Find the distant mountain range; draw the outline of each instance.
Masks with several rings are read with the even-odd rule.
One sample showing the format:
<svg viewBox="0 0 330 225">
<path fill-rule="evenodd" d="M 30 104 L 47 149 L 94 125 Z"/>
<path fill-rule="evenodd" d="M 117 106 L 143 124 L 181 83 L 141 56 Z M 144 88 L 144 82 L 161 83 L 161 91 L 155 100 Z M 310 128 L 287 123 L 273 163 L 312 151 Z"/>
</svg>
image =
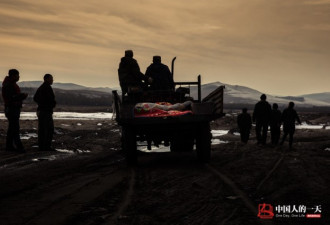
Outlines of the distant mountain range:
<svg viewBox="0 0 330 225">
<path fill-rule="evenodd" d="M 254 89 L 249 88 L 244 86 L 225 84 L 220 82 L 216 82 L 207 84 L 201 86 L 202 98 L 203 98 L 218 87 L 223 85 L 225 86 L 224 95 L 224 105 L 253 105 L 260 100 L 260 97 L 263 93 Z M 276 96 L 265 93 L 267 96 L 267 101 L 272 104 L 276 103 L 282 108 L 288 105 L 288 102 L 293 101 L 297 107 L 303 107 L 307 108 L 314 107 L 330 107 L 330 92 L 321 93 L 311 94 L 296 96 Z M 193 88 L 190 94 L 194 97 L 197 96 L 197 88 Z"/>
<path fill-rule="evenodd" d="M 84 86 L 71 83 L 54 83 L 53 86 L 55 92 L 58 99 L 61 99 L 61 102 L 65 104 L 72 104 L 77 105 L 81 104 L 92 105 L 111 105 L 111 90 L 118 90 L 120 93 L 120 88 L 110 88 L 106 87 L 94 88 Z M 225 87 L 224 103 L 228 106 L 238 106 L 240 107 L 244 105 L 254 105 L 260 98 L 261 92 L 251 88 L 243 86 L 226 84 L 219 82 L 215 82 L 202 85 L 201 89 L 202 93 L 202 98 L 206 97 L 206 96 L 218 87 L 224 85 Z M 330 107 L 330 92 L 325 92 L 323 93 L 319 93 L 294 96 L 276 96 L 265 93 L 267 96 L 267 101 L 271 103 L 277 103 L 281 108 L 286 107 L 289 101 L 295 102 L 296 106 L 308 108 L 313 107 Z M 29 91 L 31 99 L 35 90 L 41 85 L 42 81 L 24 81 L 18 83 L 21 88 Z M 191 90 L 191 94 L 195 99 L 197 96 L 197 87 L 192 86 Z"/>
</svg>

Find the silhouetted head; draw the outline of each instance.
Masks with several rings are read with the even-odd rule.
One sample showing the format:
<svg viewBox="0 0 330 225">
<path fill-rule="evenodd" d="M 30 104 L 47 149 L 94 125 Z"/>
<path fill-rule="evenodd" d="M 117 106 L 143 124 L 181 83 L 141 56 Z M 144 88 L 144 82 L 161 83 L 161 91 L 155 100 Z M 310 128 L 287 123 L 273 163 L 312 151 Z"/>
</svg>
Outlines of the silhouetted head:
<svg viewBox="0 0 330 225">
<path fill-rule="evenodd" d="M 273 109 L 278 109 L 278 104 L 274 103 L 273 105 Z"/>
<path fill-rule="evenodd" d="M 8 73 L 9 78 L 14 81 L 17 82 L 19 79 L 19 71 L 16 69 L 10 69 Z"/>
<path fill-rule="evenodd" d="M 243 108 L 242 111 L 243 113 L 247 113 L 247 108 Z"/>
<path fill-rule="evenodd" d="M 133 51 L 131 50 L 126 50 L 125 53 L 125 57 L 131 57 L 132 59 L 133 55 Z"/>
<path fill-rule="evenodd" d="M 48 83 L 50 85 L 54 84 L 53 83 L 53 76 L 50 74 L 45 74 L 44 77 L 44 82 Z"/>
<path fill-rule="evenodd" d="M 161 56 L 153 56 L 153 62 L 156 63 L 161 63 Z"/>
<path fill-rule="evenodd" d="M 262 94 L 260 97 L 261 100 L 266 100 L 266 98 L 267 98 L 265 94 Z"/>
<path fill-rule="evenodd" d="M 294 108 L 294 102 L 289 102 L 289 106 L 287 106 L 291 109 Z"/>
</svg>

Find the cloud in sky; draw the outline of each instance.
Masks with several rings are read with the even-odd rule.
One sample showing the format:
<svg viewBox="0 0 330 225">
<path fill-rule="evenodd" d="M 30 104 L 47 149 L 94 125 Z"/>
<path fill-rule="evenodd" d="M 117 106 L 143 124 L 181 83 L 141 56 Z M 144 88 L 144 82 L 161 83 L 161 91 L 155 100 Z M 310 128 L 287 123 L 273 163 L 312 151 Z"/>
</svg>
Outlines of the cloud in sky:
<svg viewBox="0 0 330 225">
<path fill-rule="evenodd" d="M 1 0 L 0 5 L 0 44 L 1 58 L 0 71 L 5 75 L 9 68 L 17 67 L 21 72 L 23 80 L 40 80 L 45 73 L 53 73 L 57 82 L 71 82 L 91 86 L 118 86 L 117 71 L 119 61 L 125 49 L 133 49 L 143 73 L 151 62 L 153 54 L 162 55 L 163 62 L 169 65 L 172 57 L 177 56 L 175 79 L 179 81 L 194 80 L 198 74 L 202 74 L 203 83 L 218 81 L 233 84 L 246 85 L 267 93 L 287 95 L 329 91 L 330 75 L 330 67 L 328 61 L 330 57 L 330 0 L 305 1 L 297 0 L 280 1 L 276 0 L 235 0 L 231 1 L 219 0 L 200 1 L 196 0 L 167 1 L 163 0 L 128 0 L 124 1 L 104 0 L 95 1 L 61 0 L 56 1 L 40 0 Z"/>
</svg>

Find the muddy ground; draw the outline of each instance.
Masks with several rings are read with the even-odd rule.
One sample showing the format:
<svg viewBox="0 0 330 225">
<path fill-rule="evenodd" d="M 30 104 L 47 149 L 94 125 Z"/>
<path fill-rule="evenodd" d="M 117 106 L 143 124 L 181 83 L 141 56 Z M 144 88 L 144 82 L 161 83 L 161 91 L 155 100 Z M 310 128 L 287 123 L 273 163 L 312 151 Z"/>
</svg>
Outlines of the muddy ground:
<svg viewBox="0 0 330 225">
<path fill-rule="evenodd" d="M 212 145 L 212 158 L 210 164 L 201 164 L 196 159 L 195 152 L 177 153 L 139 153 L 139 165 L 135 167 L 128 167 L 120 150 L 120 129 L 113 120 L 55 120 L 54 146 L 57 152 L 37 152 L 37 139 L 34 135 L 22 141 L 28 153 L 21 154 L 4 152 L 6 123 L 5 119 L 0 121 L 0 225 L 23 224 L 81 224 L 85 225 L 108 224 L 124 225 L 129 224 L 183 224 L 196 225 L 205 224 L 218 225 L 257 224 L 330 224 L 329 213 L 330 187 L 330 129 L 312 129 L 296 130 L 294 150 L 289 150 L 287 142 L 282 146 L 257 146 L 254 131 L 248 144 L 241 144 L 239 136 L 235 135 L 236 129 L 236 116 L 227 116 L 212 123 L 212 129 L 231 130 L 225 135 L 218 138 L 227 143 Z M 321 219 L 293 218 L 288 214 L 289 218 L 259 219 L 257 206 L 262 203 L 272 204 L 275 212 L 275 206 L 307 207 L 307 212 L 314 213 L 316 206 L 321 210 Z M 317 124 L 330 124 L 330 116 L 326 114 L 303 114 L 301 120 Z M 21 134 L 36 134 L 37 121 L 21 121 Z"/>
</svg>

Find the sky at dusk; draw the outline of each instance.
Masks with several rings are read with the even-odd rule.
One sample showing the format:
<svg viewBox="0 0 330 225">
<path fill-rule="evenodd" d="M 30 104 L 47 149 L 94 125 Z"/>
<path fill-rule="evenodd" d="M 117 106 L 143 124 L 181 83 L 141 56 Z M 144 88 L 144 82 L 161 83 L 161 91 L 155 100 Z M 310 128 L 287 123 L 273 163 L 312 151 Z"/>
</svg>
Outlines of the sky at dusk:
<svg viewBox="0 0 330 225">
<path fill-rule="evenodd" d="M 120 59 L 126 49 L 132 49 L 143 73 L 151 62 L 153 55 L 161 55 L 163 63 L 169 66 L 173 56 L 177 57 L 174 77 L 175 81 L 196 81 L 198 73 L 202 75 L 202 83 L 219 82 L 247 86 L 269 94 L 284 95 L 296 95 L 323 92 L 330 92 L 330 0 L 184 0 L 127 0 L 123 1 L 107 0 L 0 0 L 0 72 L 4 78 L 10 68 L 17 68 L 21 74 L 21 81 L 41 80 L 45 73 L 52 73 L 56 82 L 64 83 L 68 82 L 93 87 L 119 87 L 117 71 Z"/>
</svg>

